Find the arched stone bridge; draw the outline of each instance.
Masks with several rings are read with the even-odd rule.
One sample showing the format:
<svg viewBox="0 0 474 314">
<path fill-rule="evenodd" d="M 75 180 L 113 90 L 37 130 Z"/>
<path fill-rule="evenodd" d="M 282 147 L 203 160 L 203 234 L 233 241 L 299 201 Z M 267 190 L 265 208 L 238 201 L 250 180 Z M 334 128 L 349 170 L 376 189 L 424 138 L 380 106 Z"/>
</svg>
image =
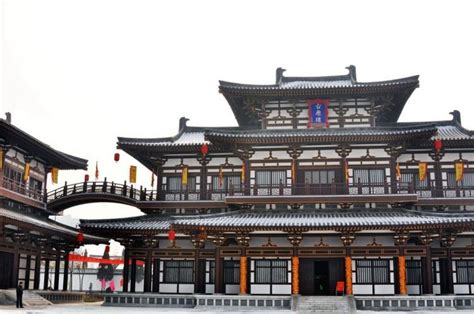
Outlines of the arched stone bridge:
<svg viewBox="0 0 474 314">
<path fill-rule="evenodd" d="M 77 205 L 100 202 L 119 203 L 137 207 L 137 201 L 153 200 L 153 192 L 147 192 L 146 189 L 136 189 L 133 185 L 119 184 L 113 182 L 101 181 L 95 181 L 93 182 L 87 182 L 65 185 L 62 187 L 49 192 L 47 195 L 47 208 L 53 212 L 58 212 Z"/>
<path fill-rule="evenodd" d="M 103 202 L 123 204 L 136 207 L 145 212 L 153 211 L 168 208 L 222 208 L 226 206 L 223 200 L 219 201 L 207 201 L 203 200 L 187 201 L 166 201 L 158 199 L 158 195 L 156 190 L 153 191 L 141 188 L 137 189 L 133 185 L 121 184 L 105 181 L 95 181 L 91 182 L 84 182 L 73 184 L 66 184 L 62 187 L 49 192 L 46 197 L 47 207 L 49 211 L 57 213 L 74 206 L 92 203 L 98 203 Z"/>
</svg>

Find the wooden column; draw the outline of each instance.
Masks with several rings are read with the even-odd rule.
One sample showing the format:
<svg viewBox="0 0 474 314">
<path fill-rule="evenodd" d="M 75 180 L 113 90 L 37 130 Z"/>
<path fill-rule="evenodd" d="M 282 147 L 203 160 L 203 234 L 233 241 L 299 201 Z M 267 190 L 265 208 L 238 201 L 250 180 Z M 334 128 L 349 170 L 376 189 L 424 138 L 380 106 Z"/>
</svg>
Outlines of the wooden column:
<svg viewBox="0 0 474 314">
<path fill-rule="evenodd" d="M 245 249 L 242 249 L 242 255 L 240 258 L 240 294 L 243 295 L 247 294 L 247 258 L 245 255 Z"/>
<path fill-rule="evenodd" d="M 69 251 L 67 250 L 65 251 L 64 264 L 63 283 L 63 291 L 67 291 L 68 290 L 69 266 Z"/>
<path fill-rule="evenodd" d="M 426 256 L 422 258 L 422 270 L 423 294 L 433 294 L 433 274 L 432 265 L 431 250 L 430 246 L 426 246 Z"/>
<path fill-rule="evenodd" d="M 19 266 L 19 253 L 17 249 L 13 254 L 14 254 L 12 272 L 12 281 L 10 287 L 12 288 L 16 288 L 18 284 Z"/>
<path fill-rule="evenodd" d="M 145 266 L 144 275 L 144 292 L 151 292 L 151 277 L 152 271 L 151 273 L 152 261 L 152 253 L 151 249 L 148 249 L 146 252 Z"/>
<path fill-rule="evenodd" d="M 126 246 L 124 250 L 124 258 L 123 277 L 123 284 L 122 291 L 124 292 L 128 292 L 129 274 L 129 265 L 130 261 L 129 256 L 129 251 Z"/>
<path fill-rule="evenodd" d="M 429 155 L 432 159 L 434 162 L 434 166 L 435 184 L 434 188 L 433 185 L 431 188 L 433 192 L 433 197 L 442 197 L 443 195 L 442 173 L 441 166 L 440 162 L 444 156 L 444 150 L 438 151 L 435 150 L 434 152 L 430 152 Z"/>
<path fill-rule="evenodd" d="M 54 283 L 54 289 L 55 291 L 59 290 L 59 284 L 60 268 L 60 264 L 61 258 L 60 253 L 58 250 L 56 254 L 55 268 Z"/>
<path fill-rule="evenodd" d="M 32 287 L 36 290 L 39 290 L 40 288 L 40 284 L 41 266 L 41 252 L 39 252 L 36 256 L 35 262 L 34 281 L 34 287 Z"/>
<path fill-rule="evenodd" d="M 208 189 L 207 182 L 207 166 L 211 159 L 208 155 L 202 155 L 202 153 L 198 156 L 197 160 L 200 164 L 201 165 L 201 169 L 200 194 L 200 199 L 203 200 L 207 199 L 207 193 Z"/>
<path fill-rule="evenodd" d="M 454 294 L 453 276 L 452 257 L 451 249 L 449 248 L 447 248 L 447 252 L 448 256 L 446 260 L 447 272 L 446 280 L 447 278 L 446 284 L 446 288 L 447 294 Z"/>
<path fill-rule="evenodd" d="M 216 247 L 215 258 L 215 293 L 218 294 L 225 293 L 225 288 L 223 284 L 223 263 L 222 259 L 220 255 L 220 247 Z"/>
<path fill-rule="evenodd" d="M 401 253 L 398 258 L 398 265 L 399 293 L 401 295 L 407 295 L 406 276 L 406 257 Z"/>
<path fill-rule="evenodd" d="M 43 289 L 46 290 L 49 288 L 49 271 L 50 261 L 49 259 L 45 259 L 45 265 L 44 278 Z"/>
<path fill-rule="evenodd" d="M 29 289 L 29 283 L 31 279 L 30 277 L 31 261 L 31 255 L 27 255 L 26 262 L 25 279 L 23 285 L 23 286 L 25 290 Z"/>
<path fill-rule="evenodd" d="M 345 294 L 347 295 L 351 295 L 353 294 L 352 281 L 352 260 L 350 252 L 350 248 L 346 248 L 345 267 Z"/>
<path fill-rule="evenodd" d="M 136 282 L 136 276 L 137 260 L 134 258 L 132 258 L 131 273 L 130 293 L 131 292 L 135 292 Z"/>
<path fill-rule="evenodd" d="M 299 293 L 299 258 L 298 256 L 294 254 L 292 257 L 292 294 L 294 295 L 298 295 Z"/>
<path fill-rule="evenodd" d="M 152 292 L 157 293 L 159 293 L 160 279 L 159 280 L 160 270 L 160 260 L 155 258 L 155 259 L 152 260 L 153 267 L 152 278 Z"/>
</svg>

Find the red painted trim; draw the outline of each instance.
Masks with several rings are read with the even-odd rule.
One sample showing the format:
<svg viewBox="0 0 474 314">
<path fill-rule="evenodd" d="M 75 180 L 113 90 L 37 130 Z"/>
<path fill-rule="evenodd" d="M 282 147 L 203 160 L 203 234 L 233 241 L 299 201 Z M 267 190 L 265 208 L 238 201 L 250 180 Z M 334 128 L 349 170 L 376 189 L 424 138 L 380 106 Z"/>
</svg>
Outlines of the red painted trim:
<svg viewBox="0 0 474 314">
<path fill-rule="evenodd" d="M 68 260 L 71 261 L 81 262 L 94 263 L 111 264 L 116 265 L 120 265 L 124 263 L 125 262 L 121 259 L 106 259 L 93 257 L 83 256 L 75 254 L 70 253 L 69 256 Z M 142 266 L 144 265 L 144 261 L 137 260 L 137 264 L 138 266 Z M 131 260 L 130 259 L 129 264 L 131 264 Z"/>
</svg>

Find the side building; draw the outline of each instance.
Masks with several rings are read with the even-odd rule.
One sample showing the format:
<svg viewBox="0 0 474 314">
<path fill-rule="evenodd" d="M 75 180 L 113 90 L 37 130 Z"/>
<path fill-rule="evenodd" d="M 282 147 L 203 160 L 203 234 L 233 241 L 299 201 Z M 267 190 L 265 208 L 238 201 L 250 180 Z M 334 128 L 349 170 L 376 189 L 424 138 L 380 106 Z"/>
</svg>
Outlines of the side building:
<svg viewBox="0 0 474 314">
<path fill-rule="evenodd" d="M 125 247 L 124 291 L 137 292 L 135 281 L 137 260 L 145 264 L 144 292 L 175 293 L 275 294 L 334 295 L 339 281 L 343 282 L 346 294 L 363 295 L 424 294 L 472 294 L 474 286 L 474 170 L 474 140 L 472 132 L 462 127 L 460 113 L 453 110 L 451 120 L 424 122 L 397 122 L 408 98 L 419 85 L 418 76 L 379 82 L 358 82 L 354 65 L 346 75 L 322 77 L 287 77 L 282 69 L 277 69 L 275 84 L 255 85 L 220 82 L 219 89 L 228 102 L 238 122 L 239 127 L 189 127 L 185 118 L 180 119 L 178 135 L 167 138 L 119 138 L 118 147 L 132 156 L 157 175 L 157 187 L 152 192 L 105 185 L 101 191 L 126 198 L 146 214 L 139 217 L 105 220 L 81 220 L 81 228 L 85 231 L 120 241 Z M 51 210 L 65 205 L 60 196 L 50 199 Z"/>
<path fill-rule="evenodd" d="M 56 222 L 48 217 L 56 213 L 49 212 L 46 205 L 47 179 L 48 173 L 68 169 L 87 169 L 87 161 L 61 152 L 54 149 L 18 128 L 11 123 L 11 115 L 7 113 L 7 119 L 0 119 L 0 289 L 16 288 L 20 281 L 25 289 L 43 289 L 66 290 L 68 283 L 68 276 L 63 276 L 60 283 L 60 267 L 67 273 L 69 252 L 84 242 L 93 243 L 103 242 L 103 238 L 90 235 L 82 235 L 78 241 L 79 230 Z M 44 278 L 40 278 L 42 270 Z M 51 282 L 47 278 L 52 278 Z"/>
</svg>

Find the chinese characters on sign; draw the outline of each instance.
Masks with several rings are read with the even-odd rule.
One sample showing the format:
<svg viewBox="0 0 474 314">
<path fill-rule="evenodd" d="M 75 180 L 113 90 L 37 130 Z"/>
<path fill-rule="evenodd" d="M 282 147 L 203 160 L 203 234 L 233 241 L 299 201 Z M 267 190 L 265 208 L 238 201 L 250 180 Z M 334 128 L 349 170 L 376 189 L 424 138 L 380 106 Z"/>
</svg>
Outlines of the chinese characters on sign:
<svg viewBox="0 0 474 314">
<path fill-rule="evenodd" d="M 323 128 L 329 126 L 328 113 L 329 99 L 315 99 L 307 101 L 308 105 L 308 128 Z"/>
</svg>

